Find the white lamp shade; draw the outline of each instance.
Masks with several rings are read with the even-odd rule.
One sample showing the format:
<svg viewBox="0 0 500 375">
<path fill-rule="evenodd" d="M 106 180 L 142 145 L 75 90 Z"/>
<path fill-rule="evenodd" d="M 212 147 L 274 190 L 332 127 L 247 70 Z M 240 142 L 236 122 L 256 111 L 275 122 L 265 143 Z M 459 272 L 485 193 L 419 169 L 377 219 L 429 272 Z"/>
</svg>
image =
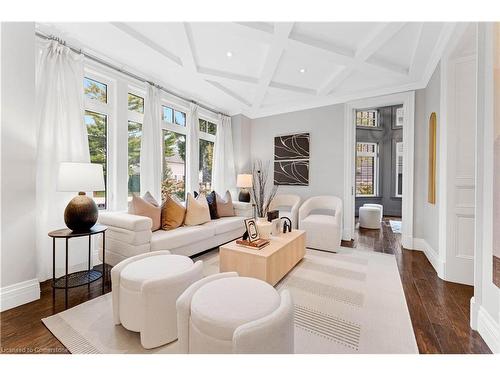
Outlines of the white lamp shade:
<svg viewBox="0 0 500 375">
<path fill-rule="evenodd" d="M 103 168 L 101 164 L 69 162 L 62 162 L 59 167 L 57 186 L 57 191 L 78 192 L 82 192 L 101 191 L 105 190 L 103 171 Z"/>
<path fill-rule="evenodd" d="M 237 177 L 237 187 L 242 188 L 250 188 L 253 186 L 252 179 L 252 175 L 250 174 L 238 174 Z"/>
</svg>

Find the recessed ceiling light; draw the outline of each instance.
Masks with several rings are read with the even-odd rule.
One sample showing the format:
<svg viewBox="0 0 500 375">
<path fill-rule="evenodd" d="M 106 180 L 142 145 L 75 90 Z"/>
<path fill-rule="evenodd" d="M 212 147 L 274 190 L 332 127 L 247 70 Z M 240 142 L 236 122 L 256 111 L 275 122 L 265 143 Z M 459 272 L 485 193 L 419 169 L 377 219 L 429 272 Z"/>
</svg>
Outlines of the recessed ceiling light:
<svg viewBox="0 0 500 375">
<path fill-rule="evenodd" d="M 300 67 L 299 72 L 302 74 L 306 72 L 306 69 L 305 68 L 301 68 Z"/>
<path fill-rule="evenodd" d="M 227 51 L 226 54 L 227 57 L 230 58 L 234 55 L 233 54 L 231 51 Z"/>
</svg>

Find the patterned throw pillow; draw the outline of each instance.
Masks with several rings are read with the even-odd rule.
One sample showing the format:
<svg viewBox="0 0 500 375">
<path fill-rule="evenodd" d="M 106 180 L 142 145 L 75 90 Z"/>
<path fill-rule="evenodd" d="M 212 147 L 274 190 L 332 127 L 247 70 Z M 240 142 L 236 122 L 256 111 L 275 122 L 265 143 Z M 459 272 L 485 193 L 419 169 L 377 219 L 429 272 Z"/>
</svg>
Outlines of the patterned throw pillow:
<svg viewBox="0 0 500 375">
<path fill-rule="evenodd" d="M 173 197 L 167 194 L 166 199 L 162 207 L 161 216 L 161 226 L 163 230 L 171 230 L 179 227 L 183 225 L 186 213 L 186 208 L 177 200 L 175 196 Z"/>
<path fill-rule="evenodd" d="M 151 230 L 154 231 L 159 230 L 161 226 L 161 213 L 162 211 L 161 207 L 158 207 L 158 204 L 154 198 L 147 192 L 142 199 L 140 196 L 133 196 L 131 203 L 129 207 L 129 213 L 140 216 L 148 217 L 152 219 L 152 226 Z"/>
<path fill-rule="evenodd" d="M 224 217 L 235 216 L 231 195 L 229 191 L 226 191 L 224 198 L 220 197 L 220 195 L 216 193 L 216 200 L 217 212 L 219 217 Z"/>
<path fill-rule="evenodd" d="M 211 193 L 206 196 L 207 201 L 209 206 L 210 216 L 212 220 L 219 219 L 220 217 L 218 214 L 217 210 L 216 195 L 215 191 L 212 191 Z M 195 191 L 194 193 L 194 197 L 197 198 L 199 194 Z"/>
<path fill-rule="evenodd" d="M 210 221 L 210 213 L 207 200 L 204 194 L 199 194 L 196 199 L 188 192 L 186 203 L 186 214 L 184 222 L 184 225 L 189 226 L 199 225 Z"/>
</svg>

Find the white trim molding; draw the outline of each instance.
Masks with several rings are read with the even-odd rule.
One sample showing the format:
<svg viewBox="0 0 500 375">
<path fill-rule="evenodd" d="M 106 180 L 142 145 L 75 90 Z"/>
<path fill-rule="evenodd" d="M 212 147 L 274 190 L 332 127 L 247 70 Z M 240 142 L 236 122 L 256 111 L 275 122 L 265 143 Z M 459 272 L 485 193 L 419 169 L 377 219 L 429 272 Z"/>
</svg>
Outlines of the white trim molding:
<svg viewBox="0 0 500 375">
<path fill-rule="evenodd" d="M 488 312 L 484 307 L 477 304 L 473 296 L 470 303 L 471 319 L 471 328 L 478 331 L 481 336 L 493 353 L 500 353 L 500 325 Z"/>
<path fill-rule="evenodd" d="M 40 299 L 40 285 L 38 279 L 31 279 L 18 283 L 3 287 L 0 290 L 0 311 L 2 312 L 15 307 Z"/>
<path fill-rule="evenodd" d="M 427 258 L 437 273 L 438 277 L 444 280 L 445 270 L 445 264 L 439 256 L 436 250 L 429 245 L 425 239 L 419 238 L 413 238 L 413 250 L 423 251 Z"/>
<path fill-rule="evenodd" d="M 355 221 L 354 211 L 355 203 L 355 167 L 356 125 L 354 121 L 354 111 L 357 109 L 363 109 L 381 107 L 393 105 L 403 104 L 404 113 L 403 134 L 403 177 L 402 218 L 402 246 L 407 249 L 413 249 L 413 205 L 414 173 L 414 133 L 415 111 L 415 91 L 408 91 L 399 93 L 365 99 L 347 103 L 345 104 L 344 161 L 344 207 L 343 240 L 350 240 L 353 238 Z"/>
</svg>

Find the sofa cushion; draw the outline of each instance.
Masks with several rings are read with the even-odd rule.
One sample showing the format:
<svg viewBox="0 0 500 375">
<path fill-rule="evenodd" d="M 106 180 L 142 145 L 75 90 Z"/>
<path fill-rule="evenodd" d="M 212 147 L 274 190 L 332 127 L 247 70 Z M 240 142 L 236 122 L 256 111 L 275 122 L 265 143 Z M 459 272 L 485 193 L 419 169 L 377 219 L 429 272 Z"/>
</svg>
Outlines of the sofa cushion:
<svg viewBox="0 0 500 375">
<path fill-rule="evenodd" d="M 280 297 L 278 293 L 272 286 L 265 282 L 254 278 L 244 277 L 231 277 L 216 280 L 202 286 L 193 296 L 191 302 L 191 322 L 200 331 L 212 337 L 223 340 L 232 340 L 234 331 L 241 325 L 261 318 L 270 314 L 280 306 Z"/>
<path fill-rule="evenodd" d="M 231 231 L 245 228 L 244 219 L 243 217 L 231 216 L 233 217 L 223 217 L 219 219 L 210 221 L 212 222 L 209 223 L 215 226 L 215 235 L 226 233 Z"/>
<path fill-rule="evenodd" d="M 234 216 L 234 209 L 231 195 L 229 191 L 226 191 L 224 198 L 223 198 L 218 194 L 216 192 L 216 198 L 217 210 L 219 217 L 225 217 Z"/>
<path fill-rule="evenodd" d="M 312 214 L 303 219 L 301 223 L 302 225 L 305 224 L 309 226 L 312 225 L 336 225 L 335 217 L 330 215 L 329 215 Z"/>
<path fill-rule="evenodd" d="M 126 229 L 110 226 L 106 232 L 106 237 L 110 238 L 134 245 L 140 245 L 149 243 L 152 235 L 151 230 L 133 231 Z"/>
<path fill-rule="evenodd" d="M 133 196 L 130 208 L 131 212 L 128 213 L 151 218 L 152 222 L 151 230 L 155 231 L 161 228 L 161 208 L 145 199 L 137 196 Z"/>
<path fill-rule="evenodd" d="M 158 255 L 140 259 L 131 263 L 124 267 L 120 274 L 120 285 L 131 290 L 140 291 L 143 283 L 148 280 L 160 279 L 180 274 L 188 270 L 193 266 L 193 262 L 189 257 L 178 255 Z"/>
<path fill-rule="evenodd" d="M 217 210 L 216 195 L 215 191 L 212 191 L 211 193 L 206 196 L 210 214 L 210 217 L 212 220 L 220 218 L 219 217 Z M 195 199 L 200 194 L 195 191 L 194 193 Z"/>
<path fill-rule="evenodd" d="M 186 214 L 184 222 L 184 225 L 189 226 L 193 226 L 202 224 L 210 221 L 210 214 L 208 204 L 206 197 L 203 193 L 199 195 L 196 199 L 188 192 L 186 203 Z"/>
<path fill-rule="evenodd" d="M 197 242 L 203 241 L 215 235 L 215 226 L 182 226 L 170 231 L 165 231 L 161 230 L 153 233 L 151 241 L 151 251 L 162 250 L 171 250 Z"/>
<path fill-rule="evenodd" d="M 161 226 L 163 230 L 171 230 L 180 227 L 184 222 L 186 211 L 185 207 L 173 197 L 167 194 L 166 199 L 162 207 L 161 220 Z"/>
</svg>

